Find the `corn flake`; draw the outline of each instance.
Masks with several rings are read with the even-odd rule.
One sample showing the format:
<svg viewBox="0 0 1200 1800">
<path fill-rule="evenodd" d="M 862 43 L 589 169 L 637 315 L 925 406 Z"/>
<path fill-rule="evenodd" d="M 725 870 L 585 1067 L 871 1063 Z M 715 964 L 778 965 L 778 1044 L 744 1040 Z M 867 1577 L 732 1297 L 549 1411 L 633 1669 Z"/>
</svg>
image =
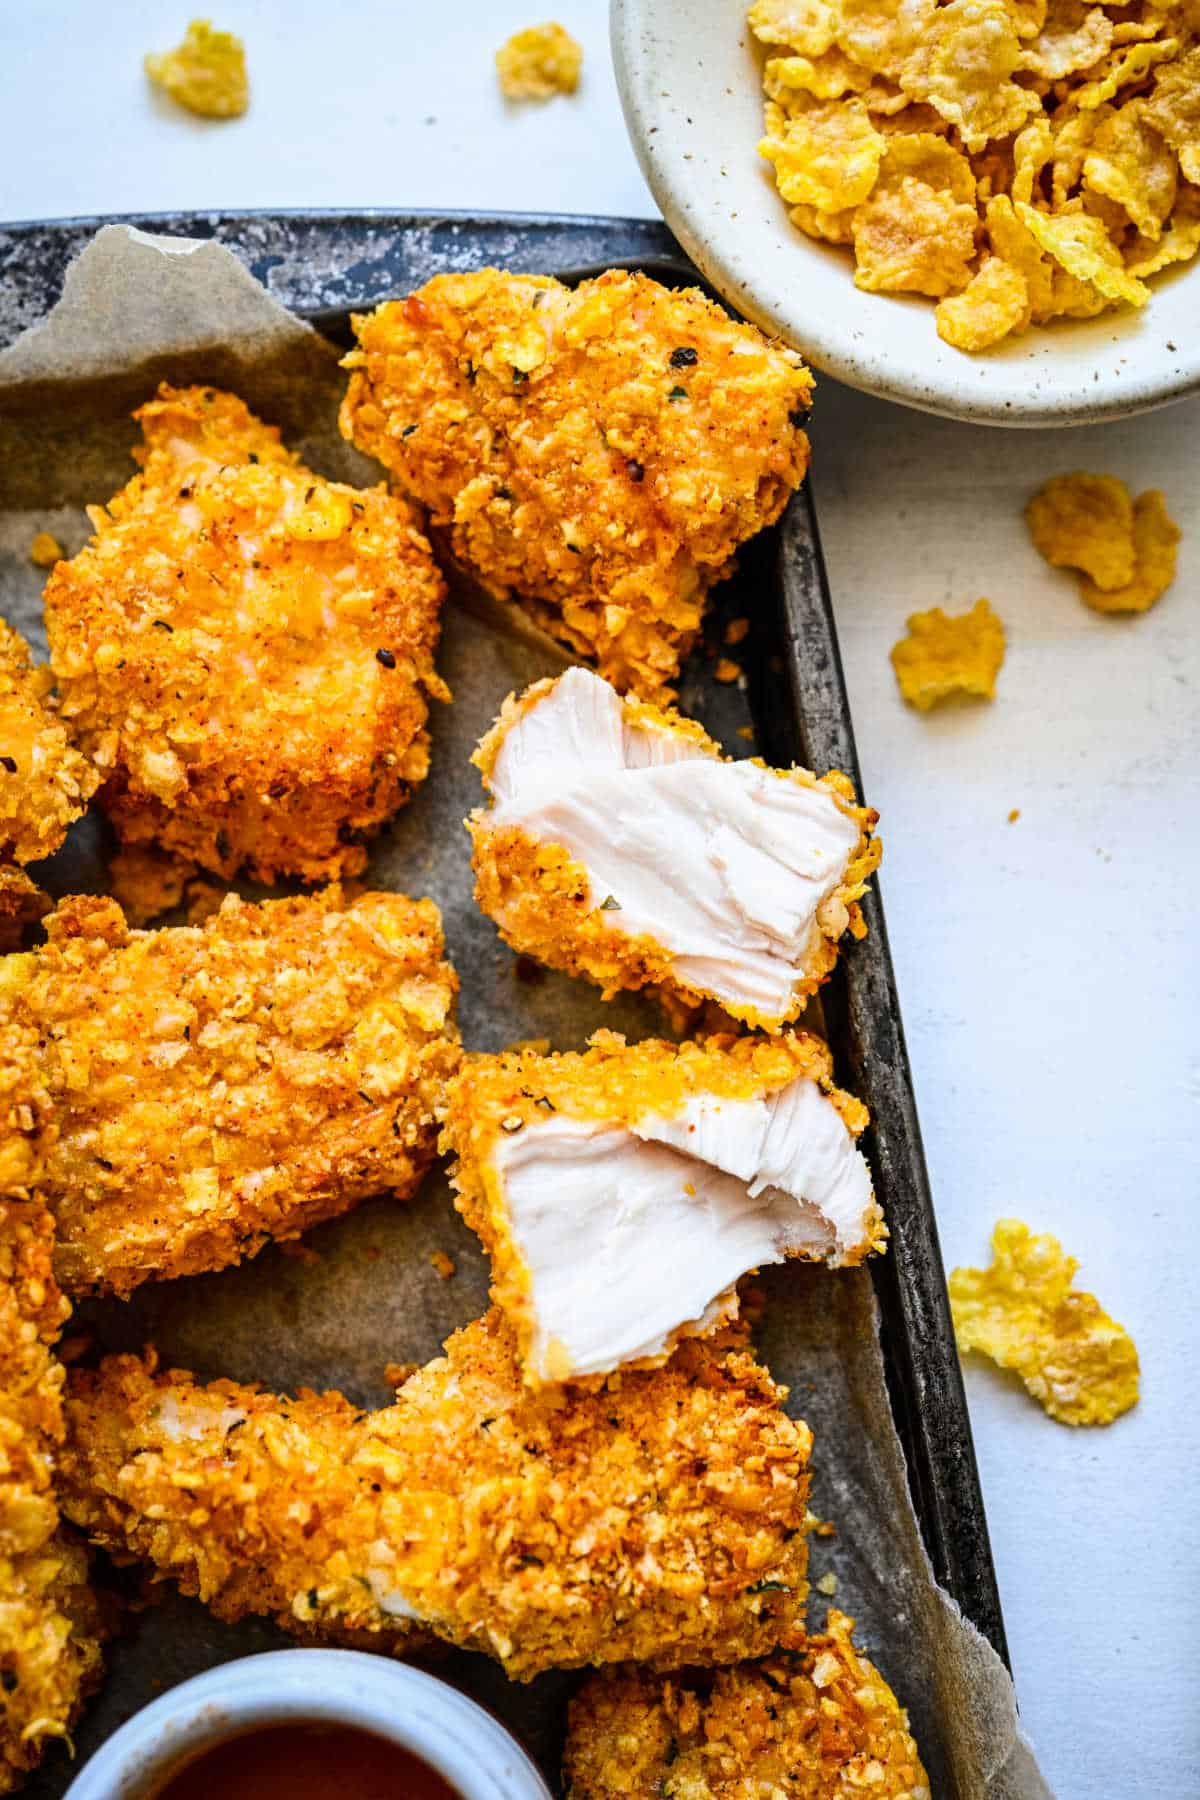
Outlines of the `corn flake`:
<svg viewBox="0 0 1200 1800">
<path fill-rule="evenodd" d="M 1140 1361 L 1130 1334 L 1107 1314 L 1093 1296 L 1072 1286 L 1078 1264 L 1050 1234 L 1034 1235 L 1024 1223 L 1011 1219 L 998 1221 L 991 1240 L 993 1259 L 988 1269 L 958 1268 L 950 1274 L 949 1289 L 955 1331 L 960 1352 L 979 1351 L 1016 1374 L 1052 1418 L 1069 1425 L 1109 1424 L 1137 1403 Z"/>
<path fill-rule="evenodd" d="M 1086 8 L 1077 0 L 1052 0 L 1043 29 L 1021 53 L 1019 67 L 1051 82 L 1057 82 L 1076 72 L 1089 69 L 1109 51 L 1114 41 L 1113 23 L 1100 7 Z"/>
<path fill-rule="evenodd" d="M 872 85 L 873 77 L 870 71 L 855 63 L 835 46 L 816 58 L 799 55 L 775 58 L 768 61 L 764 73 L 764 84 L 767 95 L 786 108 L 795 93 L 802 92 L 820 99 L 839 98 L 848 92 L 861 93 Z"/>
<path fill-rule="evenodd" d="M 822 241 L 842 245 L 851 245 L 853 241 L 853 224 L 856 208 L 849 208 L 836 212 L 823 212 L 809 205 L 800 204 L 791 209 L 789 215 L 792 221 L 809 236 Z"/>
<path fill-rule="evenodd" d="M 557 94 L 572 94 L 577 88 L 582 60 L 582 48 L 560 23 L 550 22 L 520 30 L 509 38 L 494 55 L 500 88 L 505 97 L 512 100 L 546 100 Z"/>
<path fill-rule="evenodd" d="M 1018 200 L 1014 205 L 1018 217 L 1042 248 L 1076 280 L 1091 286 L 1101 301 L 1121 301 L 1137 306 L 1145 304 L 1151 295 L 1145 285 L 1126 271 L 1120 253 L 1107 234 L 1100 220 L 1082 213 L 1048 215 Z"/>
<path fill-rule="evenodd" d="M 880 74 L 897 79 L 905 62 L 925 36 L 935 13 L 935 0 L 839 0 L 835 24 L 836 40 L 843 51 L 856 61 Z"/>
<path fill-rule="evenodd" d="M 1005 0 L 951 0 L 934 13 L 919 43 L 904 64 L 899 78 L 901 87 L 915 98 L 928 101 L 950 123 L 960 129 L 967 150 L 982 150 L 990 139 L 1007 136 L 1018 130 L 1039 106 L 1038 97 L 1010 80 L 1020 61 L 1020 44 Z"/>
<path fill-rule="evenodd" d="M 1157 241 L 1138 236 L 1126 252 L 1126 266 L 1129 272 L 1139 278 L 1145 278 L 1172 264 L 1190 260 L 1200 249 L 1200 196 L 1194 187 L 1178 189 L 1174 211 Z"/>
<path fill-rule="evenodd" d="M 190 22 L 184 40 L 173 52 L 145 55 L 144 67 L 148 77 L 178 103 L 197 115 L 213 118 L 232 118 L 246 113 L 250 97 L 243 42 L 234 34 L 214 29 L 210 21 L 199 19 Z"/>
<path fill-rule="evenodd" d="M 38 532 L 32 540 L 29 551 L 30 560 L 39 567 L 49 567 L 61 559 L 64 553 L 57 539 L 50 532 Z"/>
<path fill-rule="evenodd" d="M 1145 122 L 1143 102 L 1133 101 L 1108 117 L 1097 131 L 1092 148 L 1084 161 L 1083 178 L 1089 189 L 1117 204 L 1143 237 L 1158 240 L 1164 222 L 1174 207 L 1177 190 L 1176 158 L 1159 134 Z"/>
<path fill-rule="evenodd" d="M 940 607 L 912 614 L 907 619 L 908 636 L 893 646 L 890 655 L 904 701 L 923 711 L 952 696 L 963 694 L 992 699 L 995 692 L 995 680 L 1005 655 L 1004 626 L 986 599 L 979 599 L 970 613 L 948 616 Z"/>
<path fill-rule="evenodd" d="M 1089 110 L 1112 98 L 1122 86 L 1138 80 L 1157 64 L 1174 58 L 1179 48 L 1178 39 L 1168 38 L 1157 42 L 1144 42 L 1135 44 L 1121 54 L 1114 54 L 1109 67 L 1102 76 L 1078 89 L 1073 96 L 1074 104 L 1082 110 Z"/>
<path fill-rule="evenodd" d="M 775 166 L 777 188 L 788 204 L 808 204 L 826 212 L 838 212 L 863 202 L 874 186 L 886 141 L 875 131 L 862 101 L 852 100 L 842 103 L 818 103 L 788 120 L 781 135 L 771 133 L 772 118 L 768 114 L 768 134 L 759 147 L 761 154 Z"/>
<path fill-rule="evenodd" d="M 1047 164 L 1053 159 L 1054 135 L 1048 119 L 1040 115 L 1017 135 L 1013 147 L 1014 170 L 1011 185 L 1012 198 L 1032 202 L 1034 188 Z"/>
<path fill-rule="evenodd" d="M 1153 88 L 1145 106 L 1145 119 L 1179 155 L 1181 167 L 1186 179 L 1200 184 L 1200 76 L 1200 46 L 1195 46 L 1179 59 L 1157 70 Z"/>
<path fill-rule="evenodd" d="M 1172 583 L 1176 570 L 1177 548 L 1182 533 L 1167 512 L 1165 498 L 1160 490 L 1147 490 L 1133 504 L 1133 528 L 1134 569 L 1130 582 L 1121 588 L 1104 590 L 1085 577 L 1080 580 L 1081 596 L 1090 607 L 1105 612 L 1140 612 L 1148 610 Z"/>
<path fill-rule="evenodd" d="M 978 353 L 1023 330 L 1029 319 L 1028 288 L 1024 277 L 1018 268 L 1000 258 L 992 257 L 986 261 L 961 293 L 940 300 L 935 310 L 937 334 L 954 348 L 970 353 Z"/>
<path fill-rule="evenodd" d="M 1121 590 L 1133 580 L 1135 563 L 1133 503 L 1125 483 L 1114 477 L 1080 471 L 1053 477 L 1028 501 L 1024 516 L 1037 550 L 1051 566 L 1077 568 L 1105 591 Z"/>
<path fill-rule="evenodd" d="M 765 44 L 790 46 L 792 50 L 810 57 L 822 56 L 834 42 L 835 28 L 835 9 L 825 0 L 757 0 L 748 13 L 748 21 L 754 34 Z"/>
<path fill-rule="evenodd" d="M 955 201 L 951 194 L 907 175 L 896 185 L 882 187 L 856 211 L 853 228 L 857 286 L 867 291 L 916 292 L 936 298 L 960 291 L 969 281 L 976 248 L 977 213 L 973 205 Z"/>
</svg>

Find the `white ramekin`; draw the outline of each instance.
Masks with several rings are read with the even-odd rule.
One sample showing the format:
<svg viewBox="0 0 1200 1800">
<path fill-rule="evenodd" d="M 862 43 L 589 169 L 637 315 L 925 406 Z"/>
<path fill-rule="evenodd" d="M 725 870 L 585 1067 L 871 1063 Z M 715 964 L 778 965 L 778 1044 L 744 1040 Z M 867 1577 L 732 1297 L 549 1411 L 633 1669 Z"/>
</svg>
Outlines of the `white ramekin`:
<svg viewBox="0 0 1200 1800">
<path fill-rule="evenodd" d="M 382 1657 L 344 1650 L 290 1649 L 249 1657 L 215 1667 L 169 1691 L 133 1717 L 103 1745 L 70 1786 L 65 1800 L 137 1800 L 186 1758 L 242 1731 L 295 1720 L 336 1723 L 374 1732 L 422 1758 L 467 1800 L 551 1800 L 549 1789 L 527 1754 L 493 1716 L 453 1687 L 428 1674 Z"/>
</svg>

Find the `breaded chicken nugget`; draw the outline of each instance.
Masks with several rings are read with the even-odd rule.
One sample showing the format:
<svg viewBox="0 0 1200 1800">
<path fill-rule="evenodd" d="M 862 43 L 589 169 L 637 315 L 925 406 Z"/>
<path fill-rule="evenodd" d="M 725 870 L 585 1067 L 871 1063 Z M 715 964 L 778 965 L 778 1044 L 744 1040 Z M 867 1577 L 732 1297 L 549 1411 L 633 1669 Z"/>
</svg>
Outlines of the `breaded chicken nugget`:
<svg viewBox="0 0 1200 1800">
<path fill-rule="evenodd" d="M 866 935 L 858 900 L 881 855 L 874 811 L 858 805 L 845 775 L 774 770 L 758 760 L 729 761 L 697 723 L 617 695 L 609 685 L 580 667 L 510 698 L 474 756 L 493 803 L 470 816 L 478 903 L 514 949 L 596 981 L 606 993 L 652 985 L 693 1007 L 710 998 L 735 1018 L 773 1030 L 795 1018 L 835 965 L 843 932 Z"/>
<path fill-rule="evenodd" d="M 708 588 L 729 572 L 737 545 L 776 519 L 807 469 L 809 445 L 801 427 L 813 384 L 797 353 L 736 321 L 695 289 L 672 291 L 641 274 L 612 270 L 571 290 L 553 279 L 487 270 L 436 277 L 404 301 L 389 302 L 354 320 L 360 347 L 345 360 L 353 372 L 342 412 L 342 430 L 430 510 L 434 526 L 448 528 L 456 557 L 495 595 L 520 597 L 537 623 L 597 666 L 619 688 L 651 697 L 667 692 L 698 629 Z"/>
<path fill-rule="evenodd" d="M 25 863 L 49 856 L 60 846 L 71 822 L 82 814 L 99 780 L 97 772 L 73 744 L 61 719 L 46 699 L 54 682 L 50 669 L 34 667 L 28 643 L 0 619 L 0 861 Z"/>
<path fill-rule="evenodd" d="M 762 1796 L 788 1795 L 788 1800 L 844 1800 L 869 1794 L 872 1800 L 930 1800 L 930 1787 L 903 1709 L 878 1671 L 852 1644 L 853 1619 L 831 1610 L 824 1634 L 810 1638 L 805 1649 L 715 1671 L 692 1671 L 666 1679 L 632 1667 L 593 1676 L 571 1701 L 563 1780 L 574 1800 L 761 1800 Z"/>
<path fill-rule="evenodd" d="M 99 1675 L 99 1615 L 87 1579 L 87 1557 L 81 1545 L 62 1530 L 52 1486 L 57 1449 L 63 1435 L 61 1392 L 64 1374 L 51 1349 L 68 1311 L 51 1272 L 52 1220 L 38 1200 L 0 1199 L 0 1793 L 12 1792 L 38 1760 L 48 1739 L 67 1736 L 85 1693 Z"/>
<path fill-rule="evenodd" d="M 361 491 L 314 475 L 236 397 L 205 388 L 164 388 L 136 414 L 146 442 L 135 454 L 142 469 L 105 508 L 89 509 L 96 535 L 77 557 L 56 565 L 45 590 L 47 626 L 64 715 L 102 771 L 101 802 L 126 843 L 153 843 L 229 879 L 241 867 L 265 882 L 289 874 L 314 880 L 356 873 L 367 860 L 363 845 L 424 777 L 428 767 L 427 695 L 447 696 L 433 665 L 444 585 L 409 506 L 380 487 Z"/>
<path fill-rule="evenodd" d="M 410 1195 L 434 1154 L 444 1083 L 459 1058 L 453 1012 L 458 979 L 445 959 L 439 914 L 433 903 L 380 892 L 348 902 L 336 885 L 315 896 L 248 904 L 232 894 L 202 926 L 132 932 L 112 899 L 69 898 L 49 917 L 45 947 L 0 963 L 0 1040 L 20 1116 L 1 1161 L 12 1185 L 39 1186 L 57 1218 L 57 1275 L 68 1292 L 106 1291 L 126 1295 L 142 1281 L 223 1267 L 255 1253 L 268 1239 L 289 1239 L 383 1188 Z"/>
<path fill-rule="evenodd" d="M 184 1373 L 155 1376 L 153 1359 L 109 1358 L 97 1373 L 73 1373 L 63 1480 L 65 1511 L 97 1542 L 144 1559 L 226 1619 L 260 1612 L 304 1633 L 375 1632 L 379 1648 L 407 1648 L 414 1628 L 497 1657 L 509 1675 L 523 1681 L 543 1671 L 634 1657 L 670 1667 L 691 1661 L 727 1661 L 803 1638 L 807 1551 L 804 1528 L 811 1433 L 780 1410 L 783 1396 L 734 1331 L 717 1343 L 689 1344 L 662 1370 L 616 1378 L 590 1393 L 533 1395 L 521 1383 L 510 1329 L 495 1312 L 450 1337 L 445 1354 L 409 1379 L 388 1409 L 364 1415 L 339 1395 L 302 1393 L 293 1401 L 225 1381 L 199 1387 Z"/>
<path fill-rule="evenodd" d="M 512 1320 L 526 1377 L 534 1384 L 569 1380 L 662 1361 L 682 1336 L 710 1331 L 737 1312 L 736 1281 L 757 1266 L 794 1256 L 844 1267 L 883 1247 L 887 1235 L 867 1164 L 854 1142 L 869 1120 L 865 1106 L 832 1085 L 832 1058 L 820 1039 L 796 1031 L 769 1038 L 714 1036 L 702 1044 L 650 1040 L 630 1046 L 617 1034 L 599 1032 L 584 1054 L 542 1055 L 530 1050 L 467 1057 L 452 1083 L 443 1148 L 454 1152 L 458 1208 L 492 1256 L 493 1298 Z"/>
</svg>

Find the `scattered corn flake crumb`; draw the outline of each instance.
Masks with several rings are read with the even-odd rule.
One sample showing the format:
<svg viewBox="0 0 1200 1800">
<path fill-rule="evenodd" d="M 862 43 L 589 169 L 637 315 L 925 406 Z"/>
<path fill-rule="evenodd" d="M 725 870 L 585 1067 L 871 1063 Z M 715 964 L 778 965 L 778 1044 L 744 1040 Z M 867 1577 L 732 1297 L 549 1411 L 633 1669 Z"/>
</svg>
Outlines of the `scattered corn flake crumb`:
<svg viewBox="0 0 1200 1800">
<path fill-rule="evenodd" d="M 890 655 L 904 700 L 922 712 L 954 694 L 964 694 L 993 699 L 996 677 L 1005 656 L 1005 627 L 987 600 L 982 597 L 968 613 L 948 616 L 940 607 L 912 614 L 907 620 L 908 636 L 893 646 Z"/>
<path fill-rule="evenodd" d="M 727 658 L 721 658 L 716 664 L 714 671 L 714 678 L 719 682 L 726 684 L 734 683 L 742 673 L 741 666 L 738 662 Z"/>
<path fill-rule="evenodd" d="M 571 94 L 576 90 L 582 59 L 582 47 L 559 23 L 550 22 L 516 32 L 496 53 L 495 58 L 500 87 L 506 98 L 517 100 L 529 99 L 544 100 L 558 93 Z"/>
<path fill-rule="evenodd" d="M 820 1593 L 828 1597 L 832 1597 L 837 1593 L 838 1583 L 836 1573 L 828 1572 L 815 1581 L 814 1586 Z"/>
<path fill-rule="evenodd" d="M 1078 1264 L 1051 1234 L 1034 1235 L 1021 1220 L 999 1220 L 992 1235 L 993 1264 L 987 1269 L 955 1268 L 948 1283 L 959 1351 L 980 1351 L 1016 1373 L 1051 1417 L 1070 1425 L 1107 1424 L 1132 1407 L 1138 1399 L 1139 1364 L 1136 1348 L 1126 1329 L 1115 1322 L 1091 1295 L 1071 1286 Z"/>
<path fill-rule="evenodd" d="M 737 728 L 737 735 L 741 738 L 749 742 L 753 742 L 754 738 L 754 732 L 752 726 L 744 725 Z"/>
<path fill-rule="evenodd" d="M 418 1362 L 389 1362 L 384 1368 L 384 1380 L 391 1386 L 398 1389 L 403 1386 L 419 1368 Z"/>
<path fill-rule="evenodd" d="M 435 1250 L 429 1254 L 428 1260 L 441 1280 L 448 1281 L 456 1272 L 456 1265 L 453 1259 L 446 1253 L 440 1250 Z"/>
<path fill-rule="evenodd" d="M 823 1538 L 831 1538 L 837 1536 L 837 1525 L 831 1520 L 821 1520 L 810 1508 L 806 1513 L 804 1524 L 805 1530 L 812 1535 Z"/>
<path fill-rule="evenodd" d="M 1019 820 L 1021 813 L 1019 808 L 1012 808 L 1007 816 L 1007 822 L 1011 824 Z"/>
<path fill-rule="evenodd" d="M 1130 582 L 1116 589 L 1104 589 L 1086 577 L 1080 577 L 1080 592 L 1085 603 L 1097 610 L 1108 612 L 1142 612 L 1148 610 L 1172 583 L 1176 570 L 1177 548 L 1182 533 L 1167 512 L 1165 498 L 1160 490 L 1152 489 L 1139 496 L 1133 505 L 1133 534 L 1134 566 Z"/>
<path fill-rule="evenodd" d="M 735 617 L 728 621 L 724 630 L 724 641 L 726 645 L 732 647 L 737 645 L 745 639 L 750 629 L 750 622 L 749 617 Z"/>
<path fill-rule="evenodd" d="M 1032 496 L 1025 509 L 1025 518 L 1037 550 L 1051 566 L 1079 569 L 1104 591 L 1120 590 L 1132 581 L 1134 572 L 1133 503 L 1125 483 L 1114 477 L 1079 471 L 1054 477 Z"/>
<path fill-rule="evenodd" d="M 34 564 L 40 567 L 50 567 L 63 558 L 64 552 L 57 539 L 50 532 L 39 532 L 32 541 L 29 552 L 30 558 Z"/>
<path fill-rule="evenodd" d="M 249 87 L 243 42 L 232 33 L 214 29 L 210 20 L 198 19 L 190 22 L 183 42 L 171 52 L 145 55 L 144 66 L 148 77 L 178 103 L 199 116 L 211 118 L 232 118 L 244 114 L 249 104 Z"/>
</svg>

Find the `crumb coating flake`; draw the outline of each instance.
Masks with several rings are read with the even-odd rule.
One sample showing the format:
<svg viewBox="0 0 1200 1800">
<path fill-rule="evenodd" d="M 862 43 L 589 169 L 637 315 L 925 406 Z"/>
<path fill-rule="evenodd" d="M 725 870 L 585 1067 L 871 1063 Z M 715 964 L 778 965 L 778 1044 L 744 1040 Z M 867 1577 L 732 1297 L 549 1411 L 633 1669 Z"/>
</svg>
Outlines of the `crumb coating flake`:
<svg viewBox="0 0 1200 1800">
<path fill-rule="evenodd" d="M 76 557 L 55 567 L 46 588 L 47 629 L 65 717 L 104 774 L 100 799 L 126 843 L 152 842 L 229 879 L 240 867 L 264 882 L 289 874 L 313 880 L 357 873 L 366 863 L 365 841 L 391 816 L 428 772 L 427 696 L 447 697 L 433 664 L 444 585 L 410 507 L 381 488 L 359 490 L 312 474 L 236 397 L 210 389 L 165 387 L 135 415 L 142 426 L 141 470 L 107 506 L 89 509 L 95 535 Z"/>
<path fill-rule="evenodd" d="M 621 1035 L 601 1030 L 591 1037 L 587 1052 L 544 1055 L 530 1049 L 466 1056 L 450 1084 L 442 1151 L 456 1158 L 452 1171 L 457 1209 L 486 1246 L 492 1262 L 492 1296 L 513 1323 L 522 1355 L 527 1360 L 538 1329 L 530 1272 L 512 1237 L 506 1201 L 493 1161 L 497 1142 L 555 1115 L 628 1128 L 650 1114 L 672 1119 L 697 1095 L 745 1101 L 782 1088 L 804 1076 L 826 1093 L 852 1137 L 859 1136 L 870 1120 L 864 1103 L 833 1085 L 831 1053 L 820 1039 L 803 1032 L 787 1032 L 775 1038 L 721 1035 L 683 1044 L 651 1039 L 630 1046 Z M 864 1225 L 862 1252 L 845 1260 L 857 1261 L 885 1245 L 887 1233 L 881 1209 L 875 1203 Z"/>
<path fill-rule="evenodd" d="M 217 119 L 239 117 L 248 109 L 250 94 L 244 47 L 240 38 L 227 31 L 215 29 L 208 19 L 194 19 L 189 25 L 183 41 L 171 52 L 145 55 L 144 66 L 148 77 L 180 105 L 199 116 Z"/>
<path fill-rule="evenodd" d="M 405 301 L 388 302 L 354 321 L 360 347 L 345 360 L 352 374 L 342 413 L 342 430 L 430 510 L 434 525 L 449 529 L 455 555 L 495 594 L 522 598 L 535 621 L 597 667 L 617 688 L 651 696 L 667 692 L 698 629 L 708 588 L 729 571 L 736 546 L 777 518 L 808 467 L 809 442 L 800 426 L 813 384 L 798 355 L 738 322 L 695 290 L 671 291 L 643 275 L 613 270 L 570 291 L 554 279 L 487 271 L 436 277 Z"/>
<path fill-rule="evenodd" d="M 499 83 L 505 98 L 545 100 L 558 93 L 572 94 L 577 88 L 583 53 L 580 45 L 560 23 L 552 22 L 526 28 L 512 35 L 498 50 L 495 58 Z"/>
<path fill-rule="evenodd" d="M 710 1673 L 694 1671 L 666 1679 L 638 1669 L 621 1669 L 591 1677 L 571 1702 L 563 1775 L 573 1800 L 757 1800 L 764 1795 L 787 1795 L 790 1800 L 837 1800 L 866 1793 L 874 1800 L 930 1800 L 929 1784 L 903 1708 L 877 1669 L 853 1647 L 853 1619 L 831 1610 L 824 1633 L 811 1637 L 804 1648 Z"/>
<path fill-rule="evenodd" d="M 64 900 L 48 922 L 46 947 L 8 962 L 0 1002 L 0 1033 L 9 1073 L 9 1174 L 41 1185 L 58 1221 L 58 1276 L 69 1292 L 129 1292 L 144 1279 L 194 1273 L 238 1262 L 272 1238 L 288 1239 L 383 1188 L 410 1195 L 434 1153 L 444 1084 L 459 1056 L 452 1014 L 458 981 L 444 957 L 440 919 L 435 904 L 389 893 L 364 895 L 351 903 L 336 886 L 315 896 L 250 904 L 231 894 L 202 926 L 131 932 L 112 899 Z"/>
<path fill-rule="evenodd" d="M 51 1272 L 52 1220 L 37 1200 L 0 1199 L 0 1793 L 12 1792 L 38 1761 L 47 1739 L 67 1736 L 84 1694 L 99 1673 L 98 1616 L 88 1582 L 84 1549 L 61 1531 L 53 1487 L 56 1451 L 63 1434 L 61 1393 L 64 1373 L 50 1349 L 68 1312 Z"/>
<path fill-rule="evenodd" d="M 993 700 L 996 678 L 1005 658 L 1006 641 L 1004 625 L 987 600 L 981 597 L 967 614 L 947 614 L 940 606 L 910 615 L 907 620 L 908 635 L 893 646 L 890 656 L 903 699 L 922 713 L 946 700 L 964 695 Z"/>
<path fill-rule="evenodd" d="M 495 1312 L 452 1336 L 444 1355 L 409 1379 L 389 1409 L 364 1415 L 335 1393 L 283 1399 L 226 1381 L 197 1389 L 186 1374 L 155 1376 L 153 1362 L 122 1356 L 72 1378 L 64 1472 L 65 1510 L 99 1543 L 149 1561 L 228 1620 L 259 1612 L 311 1637 L 352 1630 L 375 1633 L 378 1648 L 411 1648 L 413 1618 L 449 1642 L 487 1651 L 517 1680 L 551 1669 L 633 1657 L 672 1667 L 690 1661 L 728 1661 L 803 1639 L 810 1432 L 781 1411 L 782 1394 L 733 1331 L 718 1344 L 687 1344 L 663 1370 L 610 1378 L 594 1392 L 532 1394 L 522 1386 L 510 1332 Z"/>
<path fill-rule="evenodd" d="M 1078 1264 L 1051 1234 L 1034 1234 L 1020 1220 L 999 1220 L 992 1235 L 993 1262 L 988 1269 L 958 1268 L 950 1276 L 949 1287 L 956 1338 L 961 1352 L 979 1351 L 1016 1374 L 1052 1418 L 1069 1425 L 1108 1424 L 1136 1404 L 1139 1392 L 1139 1358 L 1129 1332 L 1109 1316 L 1093 1295 L 1072 1286 Z"/>
<path fill-rule="evenodd" d="M 614 929 L 614 919 L 603 903 L 587 905 L 593 889 L 588 872 L 562 845 L 534 837 L 519 824 L 492 824 L 488 810 L 475 810 L 466 821 L 472 837 L 476 901 L 514 950 L 600 985 L 605 1000 L 622 990 L 650 987 L 690 1008 L 714 998 L 729 1015 L 760 1029 L 777 1030 L 797 1017 L 837 964 L 839 940 L 847 929 L 858 940 L 868 933 L 859 902 L 882 857 L 882 842 L 872 835 L 879 816 L 875 810 L 858 804 L 852 782 L 838 770 L 819 778 L 806 770 L 772 771 L 782 778 L 828 792 L 841 813 L 858 825 L 859 841 L 851 855 L 842 882 L 817 913 L 817 927 L 785 1013 L 770 1016 L 732 1002 L 728 996 L 696 989 L 678 977 L 673 954 L 647 934 L 628 934 Z M 491 773 L 508 732 L 556 685 L 549 677 L 506 699 L 498 720 L 481 741 L 473 758 L 490 793 Z M 699 724 L 671 710 L 626 697 L 623 705 L 627 724 L 684 738 L 713 759 L 730 761 Z"/>
<path fill-rule="evenodd" d="M 98 782 L 96 771 L 75 746 L 47 697 L 54 682 L 49 668 L 35 668 L 27 642 L 0 619 L 0 861 L 28 862 L 49 856 L 61 845 L 70 824 L 82 814 Z"/>
</svg>

